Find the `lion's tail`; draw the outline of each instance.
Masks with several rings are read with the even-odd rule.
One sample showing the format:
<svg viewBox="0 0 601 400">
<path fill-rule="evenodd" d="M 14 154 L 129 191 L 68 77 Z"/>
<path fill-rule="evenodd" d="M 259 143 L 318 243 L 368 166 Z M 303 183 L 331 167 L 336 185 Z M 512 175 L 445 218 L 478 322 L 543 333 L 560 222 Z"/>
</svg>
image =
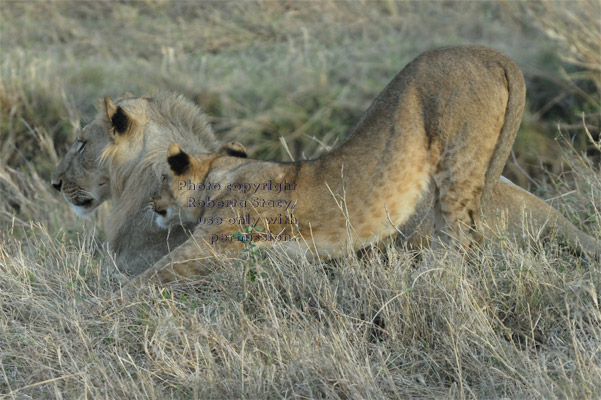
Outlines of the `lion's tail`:
<svg viewBox="0 0 601 400">
<path fill-rule="evenodd" d="M 601 260 L 601 243 L 597 240 L 579 229 L 558 211 L 546 202 L 514 184 L 505 177 L 501 176 L 499 185 L 494 189 L 496 204 L 488 204 L 492 216 L 496 211 L 491 208 L 505 208 L 508 213 L 518 214 L 521 208 L 526 214 L 529 224 L 541 231 L 537 232 L 544 237 L 552 237 L 556 236 L 576 253 L 580 255 L 586 254 Z M 524 227 L 522 221 L 517 221 L 514 215 L 510 220 L 509 230 L 515 234 L 524 233 Z"/>
<path fill-rule="evenodd" d="M 599 242 L 589 235 L 580 230 L 575 226 L 566 218 L 553 208 L 556 214 L 554 221 L 555 225 L 553 228 L 557 231 L 558 235 L 579 255 L 587 254 L 587 255 L 592 256 L 598 260 L 601 260 L 601 245 Z"/>
<path fill-rule="evenodd" d="M 502 66 L 504 70 L 508 93 L 508 98 L 504 120 L 504 123 L 499 136 L 494 153 L 488 167 L 485 178 L 484 197 L 488 196 L 497 183 L 507 160 L 519 128 L 525 103 L 525 84 L 523 76 L 517 65 L 511 60 L 504 56 L 505 61 Z"/>
<path fill-rule="evenodd" d="M 586 254 L 595 258 L 601 260 L 601 243 L 575 226 L 571 222 L 552 206 L 548 205 L 548 211 L 542 207 L 531 211 L 540 223 L 547 222 L 546 227 L 549 233 L 554 233 L 579 255 Z"/>
</svg>

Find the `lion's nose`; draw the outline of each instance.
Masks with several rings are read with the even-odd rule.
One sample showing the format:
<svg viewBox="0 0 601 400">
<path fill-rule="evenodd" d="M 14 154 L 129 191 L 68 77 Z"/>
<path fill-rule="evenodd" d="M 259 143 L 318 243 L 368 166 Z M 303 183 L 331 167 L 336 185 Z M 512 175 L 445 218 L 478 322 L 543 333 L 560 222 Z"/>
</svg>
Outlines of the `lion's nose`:
<svg viewBox="0 0 601 400">
<path fill-rule="evenodd" d="M 57 181 L 59 182 L 51 182 L 51 184 L 54 188 L 55 189 L 58 191 L 60 191 L 62 186 L 62 180 Z"/>
</svg>

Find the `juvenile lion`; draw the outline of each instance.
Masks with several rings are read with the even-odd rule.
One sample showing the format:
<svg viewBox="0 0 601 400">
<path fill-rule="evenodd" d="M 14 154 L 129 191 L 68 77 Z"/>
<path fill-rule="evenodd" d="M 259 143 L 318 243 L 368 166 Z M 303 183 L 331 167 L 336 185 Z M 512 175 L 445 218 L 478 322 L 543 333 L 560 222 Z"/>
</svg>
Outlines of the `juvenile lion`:
<svg viewBox="0 0 601 400">
<path fill-rule="evenodd" d="M 172 191 L 180 206 L 203 203 L 203 207 L 184 207 L 184 220 L 193 220 L 199 217 L 221 221 L 236 217 L 232 211 L 242 214 L 237 216 L 268 223 L 266 233 L 256 235 L 261 242 L 289 238 L 289 248 L 296 250 L 310 248 L 321 255 L 332 256 L 339 254 L 343 244 L 359 248 L 394 233 L 395 227 L 407 221 L 432 180 L 435 185 L 434 205 L 436 234 L 448 241 L 445 232 L 467 246 L 471 240 L 478 240 L 480 200 L 484 192 L 488 195 L 497 182 L 518 128 L 523 108 L 525 91 L 523 77 L 515 64 L 500 52 L 477 46 L 438 49 L 425 53 L 406 66 L 379 95 L 345 142 L 333 151 L 316 160 L 282 163 L 243 159 L 238 145 L 226 145 L 216 152 L 191 158 L 177 145 L 169 147 L 169 163 L 174 176 Z M 200 272 L 198 264 L 186 261 L 212 251 L 237 252 L 243 243 L 233 239 L 239 228 L 233 222 L 208 226 L 202 224 L 197 227 L 192 238 L 159 261 L 149 273 L 156 273 L 162 281 L 173 279 L 173 272 L 164 267 L 174 262 L 174 273 L 184 276 Z M 114 108 L 107 111 L 110 119 L 115 115 L 124 121 L 112 131 L 111 142 L 105 153 L 116 160 L 129 151 L 130 143 L 140 142 L 139 133 L 144 125 L 143 113 L 129 112 Z M 251 200 L 247 194 L 240 191 L 196 191 L 194 195 L 177 190 L 186 179 L 202 184 L 213 182 L 225 187 L 250 183 L 282 185 L 294 183 L 296 190 L 285 193 L 264 192 L 262 201 L 252 202 L 252 207 L 238 206 Z M 220 201 L 225 207 L 206 206 Z"/>
<path fill-rule="evenodd" d="M 303 182 L 288 181 L 291 175 L 281 171 L 271 174 L 268 182 L 249 182 L 261 168 L 274 166 L 255 160 L 248 160 L 243 146 L 238 143 L 227 143 L 216 153 L 193 157 L 184 152 L 178 144 L 169 146 L 168 159 L 172 176 L 165 179 L 160 192 L 151 199 L 157 225 L 167 227 L 173 221 L 193 222 L 203 220 L 190 240 L 166 256 L 148 271 L 138 278 L 138 283 L 154 276 L 164 283 L 176 278 L 205 274 L 209 271 L 197 262 L 216 252 L 234 255 L 250 242 L 260 245 L 280 242 L 280 248 L 293 253 L 309 248 L 321 255 L 332 256 L 340 253 L 339 243 L 346 241 L 349 236 L 360 237 L 352 227 L 340 227 L 336 233 L 336 227 L 328 224 L 328 219 L 319 217 L 322 212 L 317 203 L 309 199 L 316 193 L 302 190 Z M 547 238 L 556 233 L 578 252 L 600 257 L 601 248 L 595 240 L 577 229 L 561 214 L 541 200 L 502 177 L 491 193 L 492 202 L 483 206 L 484 215 L 488 216 L 483 228 L 485 237 L 492 240 L 507 236 L 523 241 L 530 241 L 532 233 Z M 422 201 L 423 213 L 417 213 L 400 228 L 412 234 L 405 241 L 423 247 L 433 232 L 433 222 L 427 204 L 436 200 L 429 192 Z M 259 202 L 246 193 L 264 191 Z M 288 212 L 274 216 L 276 207 L 285 208 Z M 345 212 L 347 201 L 336 204 Z M 265 187 L 273 187 L 268 192 L 276 191 L 277 195 L 265 192 Z M 309 219 L 309 223 L 301 224 L 301 219 Z M 304 207 L 299 204 L 301 200 L 309 204 Z M 249 224 L 252 228 L 250 232 L 246 229 Z M 295 164 L 286 164 L 293 168 Z"/>
</svg>

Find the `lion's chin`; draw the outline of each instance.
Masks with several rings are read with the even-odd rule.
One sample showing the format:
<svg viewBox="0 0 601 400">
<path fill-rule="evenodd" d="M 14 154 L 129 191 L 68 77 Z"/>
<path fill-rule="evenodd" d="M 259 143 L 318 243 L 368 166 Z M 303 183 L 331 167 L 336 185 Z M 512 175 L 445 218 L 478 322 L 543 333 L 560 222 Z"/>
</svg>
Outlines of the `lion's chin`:
<svg viewBox="0 0 601 400">
<path fill-rule="evenodd" d="M 104 199 L 98 199 L 96 195 L 90 196 L 85 196 L 79 195 L 74 197 L 69 197 L 63 194 L 64 199 L 70 204 L 77 216 L 82 217 L 86 217 L 92 214 L 102 203 Z"/>
<path fill-rule="evenodd" d="M 158 228 L 163 229 L 165 230 L 170 228 L 170 224 L 169 219 L 158 214 L 155 214 L 155 220 L 154 218 L 155 224 Z"/>
<path fill-rule="evenodd" d="M 97 206 L 86 206 L 72 205 L 72 207 L 74 211 L 78 217 L 87 217 L 91 215 L 95 210 Z"/>
<path fill-rule="evenodd" d="M 96 209 L 100 203 L 94 199 L 90 198 L 89 199 L 79 200 L 76 203 L 70 202 L 73 209 L 77 216 L 82 217 L 86 217 L 92 214 Z"/>
</svg>

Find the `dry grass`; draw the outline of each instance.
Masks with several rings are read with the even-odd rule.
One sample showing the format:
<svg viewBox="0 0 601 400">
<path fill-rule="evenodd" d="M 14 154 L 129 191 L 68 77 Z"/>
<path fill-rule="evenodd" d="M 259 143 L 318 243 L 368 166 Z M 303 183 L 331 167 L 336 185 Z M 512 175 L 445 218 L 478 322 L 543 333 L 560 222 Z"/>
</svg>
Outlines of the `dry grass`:
<svg viewBox="0 0 601 400">
<path fill-rule="evenodd" d="M 535 28 L 541 23 L 492 3 L 403 3 L 391 2 L 255 3 L 201 4 L 149 1 L 133 3 L 1 3 L 0 169 L 0 396 L 10 399 L 81 398 L 175 399 L 262 398 L 570 398 L 595 399 L 601 397 L 601 312 L 598 299 L 601 268 L 596 262 L 572 256 L 551 245 L 522 249 L 507 240 L 488 244 L 468 262 L 453 252 L 417 255 L 398 248 L 388 248 L 385 255 L 360 259 L 352 256 L 326 264 L 285 258 L 277 251 L 245 254 L 238 260 L 217 261 L 217 273 L 193 286 L 167 289 L 148 287 L 127 303 L 114 293 L 120 285 L 113 277 L 116 268 L 102 250 L 102 218 L 110 209 L 104 205 L 94 220 L 78 220 L 48 184 L 50 173 L 71 140 L 73 128 L 93 114 L 93 99 L 127 90 L 141 94 L 160 87 L 183 92 L 206 108 L 220 137 L 238 139 L 263 158 L 289 159 L 278 138 L 284 136 L 294 158 L 315 156 L 342 137 L 385 84 L 407 62 L 425 49 L 448 44 L 481 43 L 506 51 L 527 71 L 537 70 L 562 81 L 561 60 L 573 56 Z M 601 181 L 598 164 L 566 145 L 567 158 L 560 175 L 535 175 L 539 192 L 584 230 L 601 237 Z M 574 103 L 569 109 L 581 122 L 568 131 L 587 140 L 580 109 Z M 545 114 L 534 108 L 525 117 L 530 130 Z M 599 129 L 588 118 L 586 126 L 595 142 Z"/>
</svg>

